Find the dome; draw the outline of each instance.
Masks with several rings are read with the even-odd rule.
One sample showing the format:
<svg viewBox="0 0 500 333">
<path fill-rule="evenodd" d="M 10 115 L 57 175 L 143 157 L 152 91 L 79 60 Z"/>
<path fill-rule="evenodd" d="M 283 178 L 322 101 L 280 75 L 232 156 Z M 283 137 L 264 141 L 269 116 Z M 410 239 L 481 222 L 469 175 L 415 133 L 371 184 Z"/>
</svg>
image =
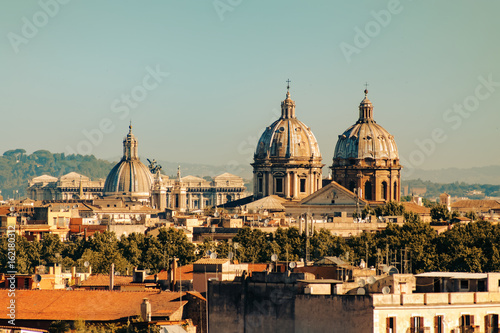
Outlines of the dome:
<svg viewBox="0 0 500 333">
<path fill-rule="evenodd" d="M 373 105 L 366 95 L 369 91 L 365 90 L 365 97 L 360 104 L 359 109 L 360 115 L 358 121 L 352 126 L 347 129 L 344 133 L 340 135 L 335 148 L 334 159 L 376 159 L 399 160 L 398 150 L 393 136 L 381 126 L 377 124 L 373 118 Z"/>
<path fill-rule="evenodd" d="M 124 153 L 120 162 L 115 165 L 107 176 L 104 187 L 104 196 L 114 196 L 129 197 L 133 199 L 145 200 L 149 200 L 151 188 L 153 181 L 152 175 L 148 167 L 143 164 L 138 157 L 137 140 L 133 134 L 130 125 L 129 132 L 123 142 L 124 149 Z"/>
<path fill-rule="evenodd" d="M 280 118 L 269 126 L 266 129 L 258 142 L 255 154 L 255 159 L 291 159 L 308 160 L 313 159 L 321 161 L 321 156 L 318 144 L 311 130 L 303 123 L 295 117 L 295 102 L 291 100 L 289 90 L 286 95 L 286 99 L 281 104 L 282 110 L 282 114 Z"/>
</svg>

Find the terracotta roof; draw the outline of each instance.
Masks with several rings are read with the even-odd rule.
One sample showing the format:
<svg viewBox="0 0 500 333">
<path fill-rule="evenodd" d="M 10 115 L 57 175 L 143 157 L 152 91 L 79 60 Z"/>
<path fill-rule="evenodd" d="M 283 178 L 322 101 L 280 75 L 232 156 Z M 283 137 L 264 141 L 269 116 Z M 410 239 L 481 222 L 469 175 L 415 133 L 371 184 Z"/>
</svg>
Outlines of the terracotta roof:
<svg viewBox="0 0 500 333">
<path fill-rule="evenodd" d="M 225 258 L 214 259 L 208 258 L 203 258 L 198 260 L 193 264 L 223 264 L 229 261 L 229 259 Z"/>
<path fill-rule="evenodd" d="M 194 265 L 190 264 L 189 265 L 181 266 L 177 268 L 176 275 L 176 280 L 180 280 L 182 276 L 182 280 L 192 280 L 193 278 L 193 266 Z M 162 271 L 156 274 L 159 280 L 168 280 L 168 271 Z M 154 274 L 146 277 L 147 280 L 151 280 L 154 279 Z"/>
<path fill-rule="evenodd" d="M 430 208 L 423 206 L 418 205 L 412 202 L 402 202 L 403 206 L 404 206 L 405 210 L 410 211 L 417 214 L 430 214 Z"/>
<path fill-rule="evenodd" d="M 92 275 L 87 279 L 80 284 L 80 286 L 109 286 L 110 279 L 109 275 L 105 274 L 94 274 L 96 275 Z M 114 277 L 114 285 L 124 285 L 132 283 L 134 277 L 130 276 L 126 276 L 116 275 Z"/>
<path fill-rule="evenodd" d="M 137 316 L 140 312 L 140 305 L 144 298 L 148 298 L 151 304 L 152 316 L 169 316 L 188 302 L 179 300 L 180 293 L 150 291 L 130 292 L 102 291 L 89 291 L 77 290 L 73 291 L 61 290 L 16 290 L 16 320 L 78 320 L 82 319 L 88 321 L 108 321 Z M 8 295 L 9 290 L 0 290 L 0 307 L 6 309 L 11 299 Z M 1 311 L 0 319 L 7 319 L 7 311 Z"/>
<path fill-rule="evenodd" d="M 452 209 L 453 208 L 467 208 L 474 209 L 487 208 L 485 209 L 492 208 L 490 209 L 496 208 L 500 208 L 500 202 L 496 200 L 460 200 L 451 204 Z"/>
</svg>

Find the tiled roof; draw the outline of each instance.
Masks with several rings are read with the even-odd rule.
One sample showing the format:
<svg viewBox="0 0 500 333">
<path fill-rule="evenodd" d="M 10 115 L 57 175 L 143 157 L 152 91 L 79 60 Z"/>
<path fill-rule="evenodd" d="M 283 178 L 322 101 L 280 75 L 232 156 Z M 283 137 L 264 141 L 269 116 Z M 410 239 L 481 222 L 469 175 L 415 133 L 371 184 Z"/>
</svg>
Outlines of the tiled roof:
<svg viewBox="0 0 500 333">
<path fill-rule="evenodd" d="M 73 291 L 61 290 L 16 290 L 16 320 L 76 320 L 97 321 L 108 321 L 137 316 L 141 310 L 140 306 L 144 298 L 148 298 L 151 304 L 152 316 L 169 316 L 188 302 L 186 301 L 179 302 L 180 293 L 151 291 L 129 292 L 105 291 L 87 291 L 77 290 Z M 6 309 L 11 299 L 8 295 L 9 290 L 0 290 L 0 308 Z M 7 319 L 7 312 L 3 310 L 0 314 L 0 319 Z"/>
<path fill-rule="evenodd" d="M 414 213 L 421 214 L 430 214 L 430 208 L 424 206 L 418 205 L 414 203 L 410 202 L 402 202 L 403 206 L 404 206 L 405 210 L 410 211 Z"/>
<path fill-rule="evenodd" d="M 109 275 L 105 274 L 95 274 L 97 275 L 92 275 L 87 279 L 80 284 L 80 286 L 109 286 L 110 279 Z M 115 275 L 114 278 L 114 285 L 124 285 L 132 283 L 134 277 L 130 276 L 125 276 Z"/>
<path fill-rule="evenodd" d="M 193 264 L 223 264 L 229 261 L 229 259 L 225 258 L 212 259 L 210 258 L 203 258 L 198 260 Z"/>
<path fill-rule="evenodd" d="M 189 265 L 181 266 L 177 268 L 176 275 L 176 279 L 177 281 L 181 279 L 182 277 L 182 280 L 192 280 L 193 278 L 193 266 L 194 265 L 190 264 Z M 168 280 L 168 271 L 162 271 L 158 273 L 157 272 L 157 276 L 158 280 Z M 154 273 L 153 275 L 150 275 L 145 279 L 150 280 L 154 279 Z"/>
<path fill-rule="evenodd" d="M 452 209 L 453 208 L 470 208 L 474 209 L 483 208 L 500 208 L 500 202 L 496 200 L 460 200 L 451 204 Z"/>
</svg>

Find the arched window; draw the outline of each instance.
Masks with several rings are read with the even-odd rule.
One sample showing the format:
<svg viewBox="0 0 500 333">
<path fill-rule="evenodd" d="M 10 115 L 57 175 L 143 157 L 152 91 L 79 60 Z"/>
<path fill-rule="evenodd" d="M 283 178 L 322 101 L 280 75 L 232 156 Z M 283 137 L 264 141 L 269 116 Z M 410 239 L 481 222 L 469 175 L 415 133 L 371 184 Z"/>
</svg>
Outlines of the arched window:
<svg viewBox="0 0 500 333">
<path fill-rule="evenodd" d="M 364 198 L 367 200 L 372 200 L 372 183 L 370 181 L 366 181 L 368 182 L 365 182 L 364 191 Z"/>
<path fill-rule="evenodd" d="M 399 196 L 398 195 L 398 189 L 397 182 L 394 182 L 394 188 L 393 192 L 394 200 L 397 201 Z"/>
<path fill-rule="evenodd" d="M 386 181 L 383 181 L 381 185 L 381 195 L 382 199 L 387 201 L 388 199 L 388 185 Z"/>
<path fill-rule="evenodd" d="M 356 188 L 356 183 L 354 181 L 350 181 L 349 184 L 349 185 L 348 189 L 353 192 L 354 192 L 354 191 Z"/>
</svg>

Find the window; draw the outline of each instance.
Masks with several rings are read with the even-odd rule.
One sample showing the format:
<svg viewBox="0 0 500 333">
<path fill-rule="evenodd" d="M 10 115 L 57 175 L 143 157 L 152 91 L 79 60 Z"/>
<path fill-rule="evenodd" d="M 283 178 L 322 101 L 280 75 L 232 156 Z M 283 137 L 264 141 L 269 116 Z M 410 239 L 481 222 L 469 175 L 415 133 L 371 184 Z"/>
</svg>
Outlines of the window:
<svg viewBox="0 0 500 333">
<path fill-rule="evenodd" d="M 498 324 L 499 324 L 498 319 L 498 314 L 489 314 L 485 316 L 485 333 L 499 333 L 499 329 Z"/>
<path fill-rule="evenodd" d="M 258 192 L 261 193 L 263 192 L 263 180 L 260 176 L 258 179 Z"/>
<path fill-rule="evenodd" d="M 469 280 L 460 280 L 460 289 L 463 290 L 468 290 L 469 288 Z"/>
<path fill-rule="evenodd" d="M 419 333 L 423 330 L 424 324 L 424 319 L 423 317 L 415 316 L 410 318 L 411 322 L 410 323 L 410 333 Z"/>
<path fill-rule="evenodd" d="M 354 191 L 356 187 L 356 183 L 354 181 L 350 181 L 349 186 L 349 190 L 353 192 L 354 192 Z"/>
<path fill-rule="evenodd" d="M 434 321 L 434 332 L 437 333 L 444 333 L 444 323 L 443 316 L 441 315 L 437 316 L 435 316 Z"/>
<path fill-rule="evenodd" d="M 473 329 L 474 323 L 474 316 L 470 315 L 462 315 L 460 318 L 460 327 L 461 331 L 459 332 L 466 332 L 471 331 L 472 333 L 471 329 Z"/>
<path fill-rule="evenodd" d="M 370 181 L 367 181 L 365 184 L 365 191 L 364 189 L 365 195 L 365 199 L 368 200 L 372 200 L 372 185 Z"/>
<path fill-rule="evenodd" d="M 486 291 L 485 285 L 485 281 L 483 280 L 478 280 L 477 287 L 477 291 L 482 292 Z"/>
<path fill-rule="evenodd" d="M 276 178 L 275 181 L 275 192 L 278 193 L 283 193 L 283 178 Z"/>
<path fill-rule="evenodd" d="M 305 193 L 306 191 L 306 179 L 300 179 L 300 191 L 301 193 Z"/>
<path fill-rule="evenodd" d="M 388 187 L 387 182 L 383 181 L 381 185 L 381 198 L 384 200 L 388 200 L 388 195 L 387 197 L 388 191 Z"/>
<path fill-rule="evenodd" d="M 394 182 L 393 199 L 396 200 L 397 200 L 398 196 L 398 189 L 397 182 Z"/>
<path fill-rule="evenodd" d="M 396 317 L 387 317 L 386 320 L 386 333 L 396 333 Z"/>
</svg>

